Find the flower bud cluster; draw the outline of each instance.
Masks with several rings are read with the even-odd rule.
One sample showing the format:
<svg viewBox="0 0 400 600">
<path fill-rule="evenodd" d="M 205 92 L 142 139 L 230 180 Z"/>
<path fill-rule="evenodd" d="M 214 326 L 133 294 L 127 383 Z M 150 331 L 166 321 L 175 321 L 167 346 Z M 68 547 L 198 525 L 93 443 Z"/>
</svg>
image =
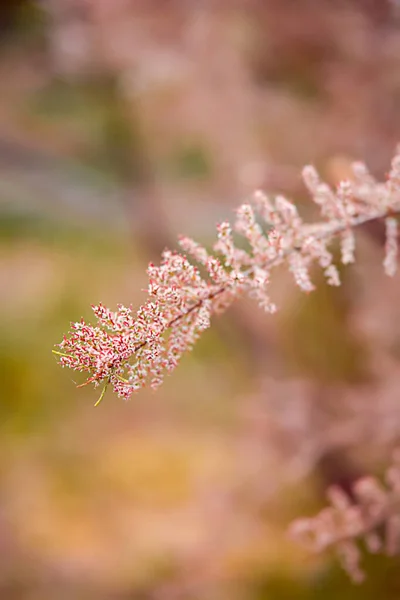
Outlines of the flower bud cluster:
<svg viewBox="0 0 400 600">
<path fill-rule="evenodd" d="M 293 203 L 280 195 L 273 201 L 260 190 L 255 193 L 252 203 L 243 204 L 237 211 L 234 227 L 225 221 L 217 227 L 218 238 L 212 253 L 188 237 L 180 237 L 180 244 L 184 254 L 164 251 L 160 266 L 148 265 L 148 298 L 134 316 L 130 308 L 119 305 L 116 313 L 101 305 L 92 307 L 97 321 L 96 327 L 82 322 L 72 324 L 70 335 L 59 344 L 60 351 L 55 351 L 61 365 L 88 373 L 87 383 L 111 385 L 119 396 L 127 398 L 148 383 L 155 389 L 162 382 L 164 373 L 174 370 L 183 354 L 192 348 L 202 331 L 209 328 L 211 316 L 227 309 L 237 296 L 246 293 L 270 314 L 277 308 L 268 295 L 272 268 L 285 263 L 299 288 L 308 293 L 314 289 L 310 274 L 310 266 L 316 262 L 323 270 L 329 285 L 340 285 L 340 279 L 329 246 L 336 237 L 340 239 L 342 263 L 354 262 L 355 245 L 354 228 L 374 219 L 385 219 L 387 240 L 384 267 L 387 274 L 393 276 L 397 268 L 398 236 L 396 214 L 400 212 L 400 151 L 393 160 L 386 183 L 377 183 L 363 164 L 355 163 L 353 180 L 340 183 L 335 191 L 320 179 L 314 168 L 309 166 L 303 170 L 304 181 L 321 213 L 321 221 L 312 224 L 304 223 Z M 199 264 L 199 269 L 189 261 L 186 254 Z M 237 246 L 236 236 L 244 242 Z"/>
</svg>

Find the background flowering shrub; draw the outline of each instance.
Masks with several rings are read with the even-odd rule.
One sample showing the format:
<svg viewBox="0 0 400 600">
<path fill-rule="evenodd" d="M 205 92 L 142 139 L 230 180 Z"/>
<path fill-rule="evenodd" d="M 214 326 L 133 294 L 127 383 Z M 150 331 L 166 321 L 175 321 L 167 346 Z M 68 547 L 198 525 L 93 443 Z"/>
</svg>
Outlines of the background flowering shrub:
<svg viewBox="0 0 400 600">
<path fill-rule="evenodd" d="M 213 231 L 243 202 L 252 206 L 265 236 L 270 231 L 253 190 L 290 198 L 306 224 L 330 220 L 311 199 L 300 176 L 303 165 L 313 164 L 333 191 L 341 181 L 357 182 L 350 165 L 361 159 L 383 187 L 398 139 L 399 16 L 396 2 L 305 0 L 300 4 L 282 0 L 214 0 L 197 3 L 180 0 L 10 0 L 0 4 L 0 290 L 0 455 L 0 596 L 17 599 L 208 598 L 236 600 L 398 598 L 400 558 L 364 553 L 360 564 L 367 575 L 362 585 L 354 587 L 333 552 L 311 552 L 287 536 L 288 525 L 303 515 L 316 515 L 327 507 L 326 492 L 333 484 L 354 501 L 353 484 L 367 475 L 382 481 L 399 438 L 400 279 L 384 275 L 385 219 L 370 220 L 356 228 L 356 262 L 342 265 L 340 234 L 328 247 L 342 284 L 331 287 L 317 259 L 308 264 L 313 293 L 304 293 L 295 283 L 286 259 L 269 273 L 266 302 L 279 310 L 271 316 L 258 306 L 265 264 L 229 309 L 211 317 L 212 326 L 199 337 L 192 351 L 182 353 L 180 369 L 153 393 L 148 384 L 128 402 L 117 401 L 109 384 L 96 411 L 92 404 L 102 396 L 107 378 L 94 390 L 84 382 L 96 372 L 61 370 L 50 350 L 70 321 L 97 324 L 90 306 L 133 306 L 131 318 L 147 300 L 149 260 L 158 268 L 164 248 L 185 255 L 207 285 L 214 285 L 202 263 L 192 258 L 193 244 L 178 248 L 176 232 L 197 240 L 231 274 Z M 232 217 L 233 244 L 253 257 L 251 247 Z M 118 380 L 122 391 L 131 391 L 124 380 Z"/>
</svg>

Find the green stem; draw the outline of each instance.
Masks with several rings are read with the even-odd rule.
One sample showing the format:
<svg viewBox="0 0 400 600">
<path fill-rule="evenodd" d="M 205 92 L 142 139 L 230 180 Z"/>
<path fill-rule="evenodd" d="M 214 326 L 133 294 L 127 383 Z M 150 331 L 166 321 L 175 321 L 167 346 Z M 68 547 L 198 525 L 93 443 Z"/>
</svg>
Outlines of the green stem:
<svg viewBox="0 0 400 600">
<path fill-rule="evenodd" d="M 105 385 L 103 389 L 99 398 L 94 405 L 95 407 L 99 405 L 103 398 L 107 389 L 109 381 L 105 384 Z"/>
</svg>

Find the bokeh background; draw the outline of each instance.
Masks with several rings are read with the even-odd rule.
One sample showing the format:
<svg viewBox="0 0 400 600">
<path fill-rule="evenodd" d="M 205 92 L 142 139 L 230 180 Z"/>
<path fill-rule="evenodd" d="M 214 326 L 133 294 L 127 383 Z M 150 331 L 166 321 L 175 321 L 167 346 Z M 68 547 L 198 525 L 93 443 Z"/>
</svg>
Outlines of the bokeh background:
<svg viewBox="0 0 400 600">
<path fill-rule="evenodd" d="M 140 305 L 148 260 L 157 260 L 164 246 L 176 248 L 176 236 L 182 232 L 211 245 L 217 221 L 228 216 L 257 187 L 295 199 L 307 216 L 315 213 L 301 183 L 301 166 L 312 162 L 332 185 L 349 174 L 352 160 L 364 160 L 377 177 L 383 178 L 400 135 L 400 3 L 396 0 L 5 0 L 0 3 L 0 596 L 8 600 L 181 600 L 397 599 L 400 594 L 400 563 L 397 559 L 366 558 L 369 577 L 361 587 L 353 587 L 331 556 L 312 557 L 286 537 L 291 520 L 322 508 L 326 487 L 334 482 L 347 489 L 359 474 L 381 473 L 400 433 L 400 278 L 385 279 L 381 269 L 384 242 L 382 224 L 376 222 L 358 234 L 358 264 L 343 271 L 343 287 L 328 289 L 317 271 L 318 291 L 307 297 L 297 292 L 287 273 L 277 272 L 272 290 L 281 312 L 271 318 L 244 300 L 218 321 L 156 394 L 144 390 L 127 404 L 108 393 L 98 408 L 96 390 L 76 387 L 80 376 L 59 368 L 50 351 L 73 321 L 90 317 L 90 303 Z"/>
</svg>

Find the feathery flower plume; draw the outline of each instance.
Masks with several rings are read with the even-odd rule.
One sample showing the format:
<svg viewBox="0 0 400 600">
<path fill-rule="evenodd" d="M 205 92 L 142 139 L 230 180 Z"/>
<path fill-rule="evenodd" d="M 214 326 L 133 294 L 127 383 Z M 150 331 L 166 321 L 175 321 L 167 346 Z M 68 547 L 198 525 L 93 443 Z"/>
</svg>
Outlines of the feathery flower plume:
<svg viewBox="0 0 400 600">
<path fill-rule="evenodd" d="M 363 582 L 365 575 L 360 565 L 361 555 L 358 542 L 363 541 L 367 550 L 371 553 L 383 553 L 393 557 L 400 549 L 400 454 L 398 450 L 394 455 L 393 464 L 387 469 L 385 479 L 386 486 L 382 485 L 375 477 L 368 476 L 358 480 L 353 487 L 353 498 L 350 498 L 340 487 L 331 487 L 328 491 L 328 496 L 331 506 L 325 508 L 313 518 L 302 518 L 293 522 L 290 529 L 291 536 L 301 542 L 313 551 L 318 552 L 331 549 L 335 551 L 343 567 L 355 583 Z"/>
<path fill-rule="evenodd" d="M 393 160 L 385 183 L 376 182 L 361 162 L 353 164 L 354 180 L 341 182 L 335 191 L 321 180 L 314 168 L 308 165 L 303 171 L 304 182 L 321 213 L 321 220 L 314 223 L 304 223 L 293 203 L 280 195 L 273 201 L 260 190 L 255 193 L 251 204 L 243 204 L 237 211 L 233 230 L 228 222 L 221 223 L 217 228 L 217 241 L 214 247 L 215 256 L 190 238 L 180 237 L 180 245 L 185 255 L 165 250 L 160 266 L 149 264 L 148 298 L 134 315 L 131 309 L 119 304 L 115 313 L 101 304 L 92 307 L 97 323 L 94 327 L 82 321 L 72 324 L 69 336 L 64 338 L 55 352 L 61 365 L 87 374 L 86 384 L 103 385 L 102 397 L 109 384 L 120 397 L 126 399 L 147 384 L 156 389 L 162 382 L 164 373 L 173 371 L 184 353 L 191 349 L 202 332 L 209 327 L 211 317 L 226 310 L 235 299 L 243 294 L 251 296 L 269 313 L 275 312 L 276 306 L 270 299 L 268 290 L 272 269 L 278 265 L 286 264 L 298 286 L 307 293 L 315 289 L 310 277 L 310 266 L 315 261 L 323 269 L 328 283 L 335 286 L 340 284 L 339 274 L 328 247 L 335 237 L 340 239 L 342 263 L 347 264 L 354 261 L 355 245 L 354 228 L 375 219 L 384 219 L 386 223 L 386 255 L 384 259 L 384 272 L 393 277 L 397 268 L 398 236 L 396 214 L 400 213 L 400 149 Z M 235 246 L 233 231 L 247 241 L 247 251 Z M 209 276 L 203 277 L 186 255 L 203 267 Z"/>
</svg>

